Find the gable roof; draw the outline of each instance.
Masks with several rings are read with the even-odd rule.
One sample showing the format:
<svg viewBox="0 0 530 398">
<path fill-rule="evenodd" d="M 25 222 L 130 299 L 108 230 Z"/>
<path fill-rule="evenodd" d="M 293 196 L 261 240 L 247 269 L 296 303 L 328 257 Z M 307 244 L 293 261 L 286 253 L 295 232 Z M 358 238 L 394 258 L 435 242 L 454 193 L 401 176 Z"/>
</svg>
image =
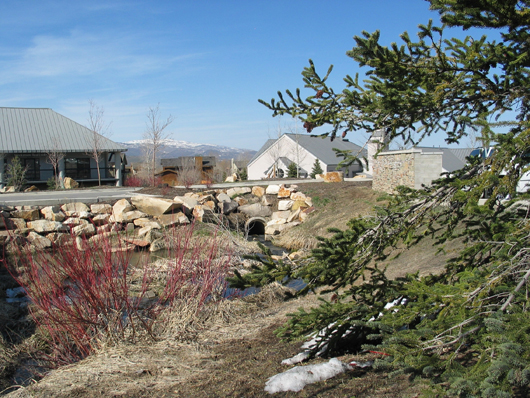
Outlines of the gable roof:
<svg viewBox="0 0 530 398">
<path fill-rule="evenodd" d="M 334 148 L 341 150 L 350 150 L 354 154 L 360 152 L 359 157 L 366 157 L 366 150 L 357 145 L 346 140 L 337 139 L 332 141 L 327 137 L 323 137 L 300 134 L 283 134 L 279 139 L 286 136 L 297 143 L 302 147 L 324 163 L 329 165 L 338 164 L 343 158 L 337 157 L 333 149 Z M 250 164 L 258 158 L 278 140 L 276 139 L 269 139 L 252 158 L 249 163 Z"/>
<path fill-rule="evenodd" d="M 45 153 L 55 149 L 64 152 L 90 152 L 93 134 L 91 130 L 74 121 L 47 108 L 8 108 L 2 107 L 0 111 L 0 153 Z M 101 151 L 106 152 L 125 152 L 127 148 L 105 137 L 101 137 Z M 58 142 L 61 148 L 55 148 Z"/>
<path fill-rule="evenodd" d="M 462 169 L 467 163 L 466 158 L 473 150 L 473 148 L 448 148 L 414 147 L 423 151 L 427 150 L 433 152 L 442 152 L 442 168 L 448 172 L 452 172 L 456 170 Z"/>
</svg>

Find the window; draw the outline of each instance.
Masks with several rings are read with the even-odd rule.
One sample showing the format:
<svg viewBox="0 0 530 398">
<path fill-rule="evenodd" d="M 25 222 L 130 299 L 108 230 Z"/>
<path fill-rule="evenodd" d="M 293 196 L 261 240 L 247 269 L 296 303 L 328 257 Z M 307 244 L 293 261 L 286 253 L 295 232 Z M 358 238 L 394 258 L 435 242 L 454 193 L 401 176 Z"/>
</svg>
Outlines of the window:
<svg viewBox="0 0 530 398">
<path fill-rule="evenodd" d="M 65 176 L 75 179 L 91 179 L 90 158 L 65 158 Z"/>
<path fill-rule="evenodd" d="M 21 161 L 22 166 L 26 169 L 25 179 L 29 181 L 39 181 L 40 179 L 40 166 L 39 159 L 37 158 L 22 158 Z"/>
</svg>

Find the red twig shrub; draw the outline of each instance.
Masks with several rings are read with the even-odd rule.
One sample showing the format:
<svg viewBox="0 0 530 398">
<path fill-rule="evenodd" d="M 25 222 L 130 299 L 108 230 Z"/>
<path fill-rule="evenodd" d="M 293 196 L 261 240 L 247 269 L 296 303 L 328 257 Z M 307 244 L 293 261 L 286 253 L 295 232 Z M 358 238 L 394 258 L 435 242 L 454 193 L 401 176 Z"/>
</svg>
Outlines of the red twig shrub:
<svg viewBox="0 0 530 398">
<path fill-rule="evenodd" d="M 32 251 L 26 246 L 19 247 L 17 264 L 11 267 L 12 274 L 26 291 L 31 301 L 30 310 L 33 318 L 47 341 L 49 349 L 49 360 L 55 365 L 71 363 L 83 358 L 104 344 L 127 340 L 132 342 L 141 335 L 156 339 L 156 323 L 160 315 L 181 299 L 197 301 L 197 312 L 210 298 L 222 296 L 225 285 L 225 277 L 228 270 L 229 257 L 218 258 L 219 246 L 214 236 L 200 241 L 193 238 L 193 227 L 175 229 L 168 235 L 169 259 L 162 268 L 145 263 L 132 270 L 130 252 L 120 250 L 124 245 L 118 237 L 100 239 L 97 246 L 84 241 L 85 251 L 80 250 L 76 244 L 54 248 L 52 252 Z M 145 293 L 152 290 L 160 292 L 157 298 L 148 300 Z"/>
</svg>

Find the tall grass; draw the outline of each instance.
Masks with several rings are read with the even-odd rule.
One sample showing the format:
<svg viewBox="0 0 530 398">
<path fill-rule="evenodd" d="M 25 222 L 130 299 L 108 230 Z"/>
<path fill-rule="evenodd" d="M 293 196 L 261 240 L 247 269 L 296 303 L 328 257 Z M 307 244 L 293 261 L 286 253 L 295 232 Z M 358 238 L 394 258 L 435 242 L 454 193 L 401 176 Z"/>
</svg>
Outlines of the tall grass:
<svg viewBox="0 0 530 398">
<path fill-rule="evenodd" d="M 31 251 L 28 246 L 19 246 L 16 254 L 17 262 L 10 267 L 12 273 L 31 299 L 30 312 L 47 344 L 47 359 L 56 366 L 78 361 L 104 346 L 121 342 L 134 342 L 144 338 L 155 340 L 164 332 L 168 332 L 168 325 L 178 324 L 178 320 L 168 321 L 179 306 L 187 305 L 193 316 L 200 312 L 207 302 L 223 295 L 230 256 L 221 256 L 222 249 L 215 235 L 199 239 L 194 238 L 193 226 L 171 229 L 166 235 L 168 247 L 168 261 L 151 264 L 145 263 L 133 269 L 130 252 L 119 250 L 124 244 L 120 237 L 104 238 L 98 241 L 97 246 L 87 241 L 79 248 L 76 244 L 57 246 L 50 251 Z"/>
</svg>

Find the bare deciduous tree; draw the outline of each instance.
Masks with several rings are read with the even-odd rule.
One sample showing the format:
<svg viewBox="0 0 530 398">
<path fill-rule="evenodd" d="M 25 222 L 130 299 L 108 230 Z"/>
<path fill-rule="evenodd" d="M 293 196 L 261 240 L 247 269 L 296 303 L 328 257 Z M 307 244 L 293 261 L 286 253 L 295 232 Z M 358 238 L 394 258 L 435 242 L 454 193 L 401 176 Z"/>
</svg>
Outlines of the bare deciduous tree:
<svg viewBox="0 0 530 398">
<path fill-rule="evenodd" d="M 164 141 L 168 139 L 171 133 L 165 133 L 165 129 L 173 122 L 174 117 L 170 114 L 165 121 L 160 121 L 160 115 L 159 104 L 155 107 L 150 107 L 147 114 L 148 121 L 146 123 L 146 129 L 144 133 L 143 151 L 145 156 L 148 175 L 153 185 L 155 180 L 156 163 L 157 157 L 164 145 Z"/>
<path fill-rule="evenodd" d="M 89 109 L 88 128 L 93 132 L 90 141 L 90 150 L 86 152 L 95 161 L 98 175 L 98 183 L 101 187 L 100 159 L 104 142 L 106 137 L 110 136 L 110 127 L 111 123 L 106 124 L 104 120 L 104 109 L 96 104 L 93 100 L 89 100 Z"/>
<path fill-rule="evenodd" d="M 56 189 L 62 187 L 62 183 L 61 179 L 59 175 L 58 168 L 60 162 L 64 157 L 64 153 L 60 151 L 61 146 L 60 139 L 56 136 L 51 137 L 51 148 L 47 152 L 47 162 L 52 165 L 54 174 L 55 186 Z"/>
<path fill-rule="evenodd" d="M 187 188 L 189 188 L 193 185 L 201 182 L 202 176 L 202 171 L 197 166 L 195 159 L 193 157 L 189 158 L 182 158 L 182 163 L 178 170 L 178 179 L 179 183 Z"/>
</svg>

